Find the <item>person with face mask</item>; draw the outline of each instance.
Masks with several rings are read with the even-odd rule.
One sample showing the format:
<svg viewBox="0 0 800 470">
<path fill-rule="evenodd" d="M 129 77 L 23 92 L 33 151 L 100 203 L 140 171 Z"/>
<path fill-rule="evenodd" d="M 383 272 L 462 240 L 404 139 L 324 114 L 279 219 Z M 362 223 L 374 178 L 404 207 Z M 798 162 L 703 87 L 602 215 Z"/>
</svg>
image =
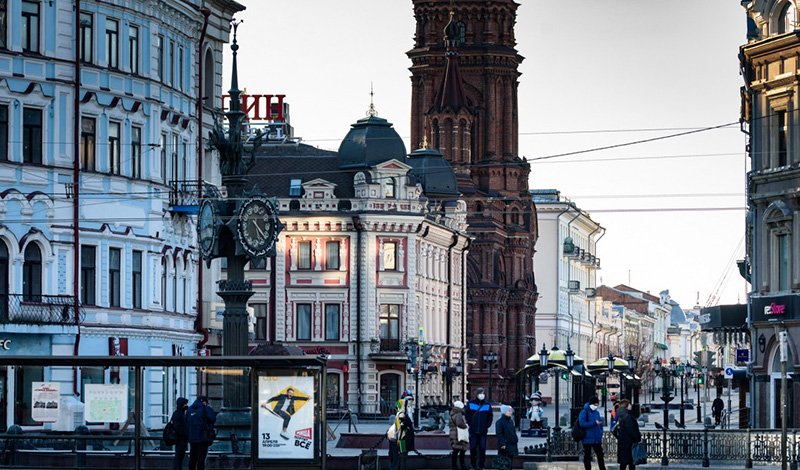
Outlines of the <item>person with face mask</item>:
<svg viewBox="0 0 800 470">
<path fill-rule="evenodd" d="M 584 469 L 591 470 L 591 451 L 594 450 L 600 470 L 606 470 L 602 446 L 603 430 L 603 423 L 598 410 L 599 400 L 596 396 L 592 396 L 579 415 L 578 421 L 580 427 L 586 431 L 586 435 L 582 442 L 584 447 Z"/>
<path fill-rule="evenodd" d="M 466 412 L 466 419 L 469 427 L 470 447 L 470 457 L 472 468 L 476 470 L 484 469 L 485 459 L 487 432 L 493 421 L 493 417 L 491 405 L 486 399 L 484 388 L 477 388 L 476 398 L 469 402 Z"/>
</svg>

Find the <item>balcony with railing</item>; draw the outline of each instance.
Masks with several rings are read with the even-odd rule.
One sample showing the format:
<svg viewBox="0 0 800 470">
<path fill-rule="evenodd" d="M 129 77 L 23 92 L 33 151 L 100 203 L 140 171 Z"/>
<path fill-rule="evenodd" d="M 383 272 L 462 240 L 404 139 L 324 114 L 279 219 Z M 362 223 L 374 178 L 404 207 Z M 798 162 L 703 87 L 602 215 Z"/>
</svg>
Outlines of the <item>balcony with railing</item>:
<svg viewBox="0 0 800 470">
<path fill-rule="evenodd" d="M 74 296 L 61 295 L 36 295 L 0 294 L 0 324 L 6 325 L 11 324 L 38 325 L 75 325 L 76 321 Z M 85 316 L 83 311 L 79 308 L 78 321 L 82 322 Z"/>
<path fill-rule="evenodd" d="M 170 211 L 180 213 L 196 214 L 199 210 L 199 185 L 198 180 L 172 180 L 170 183 L 169 201 Z"/>
<path fill-rule="evenodd" d="M 405 361 L 407 356 L 405 351 L 401 349 L 401 340 L 397 338 L 375 338 L 371 340 L 370 349 L 370 357 L 375 360 L 380 360 L 396 362 L 397 361 Z"/>
</svg>

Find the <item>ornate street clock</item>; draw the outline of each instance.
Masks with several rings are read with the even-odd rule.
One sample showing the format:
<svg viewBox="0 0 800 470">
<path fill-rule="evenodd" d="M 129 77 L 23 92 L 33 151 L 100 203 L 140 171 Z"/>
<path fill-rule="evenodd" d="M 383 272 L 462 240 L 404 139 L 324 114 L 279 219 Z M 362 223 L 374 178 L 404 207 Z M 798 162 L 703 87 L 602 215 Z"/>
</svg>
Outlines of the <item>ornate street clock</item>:
<svg viewBox="0 0 800 470">
<path fill-rule="evenodd" d="M 237 230 L 238 238 L 242 248 L 250 257 L 257 258 L 268 256 L 274 256 L 275 246 L 281 227 L 273 202 L 263 196 L 255 196 L 245 201 L 239 208 L 237 222 Z"/>
<path fill-rule="evenodd" d="M 197 229 L 198 233 L 199 252 L 204 259 L 210 259 L 213 257 L 214 247 L 217 237 L 218 229 L 218 215 L 215 203 L 210 199 L 204 197 L 200 204 Z"/>
</svg>

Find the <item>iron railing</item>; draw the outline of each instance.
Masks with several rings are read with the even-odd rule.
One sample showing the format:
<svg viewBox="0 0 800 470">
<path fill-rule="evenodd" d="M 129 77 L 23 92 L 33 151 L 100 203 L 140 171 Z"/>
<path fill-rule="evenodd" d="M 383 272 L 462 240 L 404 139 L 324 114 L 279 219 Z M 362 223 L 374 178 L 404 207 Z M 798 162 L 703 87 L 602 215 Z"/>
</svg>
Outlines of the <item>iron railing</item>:
<svg viewBox="0 0 800 470">
<path fill-rule="evenodd" d="M 60 295 L 22 294 L 0 294 L 0 324 L 23 324 L 46 325 L 72 325 L 76 324 L 74 296 Z M 82 309 L 79 309 L 79 322 L 83 321 L 85 315 Z"/>
<path fill-rule="evenodd" d="M 172 180 L 169 184 L 170 187 L 169 202 L 171 208 L 193 208 L 199 206 L 199 184 L 197 180 Z"/>
<path fill-rule="evenodd" d="M 751 468 L 754 462 L 765 464 L 775 464 L 781 462 L 781 430 L 760 429 L 756 430 L 721 430 L 711 429 L 709 430 L 642 431 L 642 444 L 645 446 L 649 462 L 663 461 L 664 457 L 671 462 L 701 463 L 706 467 L 709 461 L 723 461 L 743 464 L 747 468 Z M 556 432 L 551 430 L 549 438 L 548 457 L 553 458 L 575 457 L 583 459 L 583 446 L 573 440 L 569 428 Z M 800 462 L 800 439 L 798 439 L 798 429 L 789 430 L 787 441 L 787 462 Z M 606 431 L 603 436 L 603 448 L 607 461 L 617 460 L 617 441 L 610 432 Z M 666 457 L 665 452 L 664 439 L 666 439 Z"/>
</svg>

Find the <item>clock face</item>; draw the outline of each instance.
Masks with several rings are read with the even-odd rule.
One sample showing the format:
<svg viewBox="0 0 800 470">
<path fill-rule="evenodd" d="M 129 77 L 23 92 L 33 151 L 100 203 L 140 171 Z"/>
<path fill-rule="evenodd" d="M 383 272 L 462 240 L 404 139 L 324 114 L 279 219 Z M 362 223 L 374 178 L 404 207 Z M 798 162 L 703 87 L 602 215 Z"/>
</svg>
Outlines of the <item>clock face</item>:
<svg viewBox="0 0 800 470">
<path fill-rule="evenodd" d="M 199 214 L 198 227 L 198 240 L 201 255 L 205 258 L 210 258 L 216 235 L 215 225 L 216 221 L 216 216 L 213 204 L 210 200 L 206 199 L 201 202 Z"/>
<path fill-rule="evenodd" d="M 274 208 L 270 202 L 264 198 L 256 197 L 245 202 L 240 208 L 238 220 L 238 232 L 240 241 L 246 252 L 252 256 L 260 257 L 266 255 L 274 246 L 277 236 L 275 228 L 277 224 L 277 218 Z"/>
</svg>

